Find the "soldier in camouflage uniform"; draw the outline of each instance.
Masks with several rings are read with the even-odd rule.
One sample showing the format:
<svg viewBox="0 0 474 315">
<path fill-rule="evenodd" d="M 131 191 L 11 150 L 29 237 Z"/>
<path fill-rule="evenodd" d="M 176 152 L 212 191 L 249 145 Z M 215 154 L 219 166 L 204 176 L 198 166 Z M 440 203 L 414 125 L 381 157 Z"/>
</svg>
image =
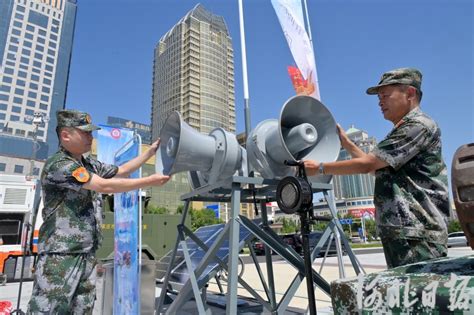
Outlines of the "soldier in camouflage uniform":
<svg viewBox="0 0 474 315">
<path fill-rule="evenodd" d="M 447 186 L 447 171 L 441 155 L 441 132 L 436 123 L 420 109 L 419 104 L 422 96 L 421 87 L 422 74 L 414 68 L 402 68 L 389 71 L 383 75 L 378 85 L 368 89 L 367 94 L 378 95 L 380 107 L 384 117 L 393 123 L 394 127 L 383 141 L 369 154 L 365 153 L 353 143 L 338 125 L 338 129 L 342 145 L 352 156 L 352 160 L 323 163 L 316 161 L 304 161 L 308 175 L 325 174 L 343 175 L 374 172 L 376 177 L 374 196 L 377 228 L 382 242 L 387 263 L 389 268 L 416 262 L 447 256 L 447 219 L 450 210 Z"/>
<path fill-rule="evenodd" d="M 92 314 L 95 297 L 96 262 L 95 253 L 101 243 L 102 203 L 100 193 L 117 193 L 149 186 L 159 186 L 167 182 L 170 178 L 157 173 L 145 178 L 124 178 L 131 174 L 156 153 L 159 144 L 159 140 L 152 144 L 149 150 L 127 163 L 119 167 L 102 163 L 83 154 L 90 151 L 92 142 L 92 131 L 100 129 L 91 123 L 90 117 L 87 113 L 70 110 L 57 111 L 57 132 L 60 142 L 60 149 L 47 160 L 41 175 L 44 203 L 44 208 L 42 212 L 44 222 L 40 228 L 38 248 L 39 256 L 34 278 L 34 286 L 28 310 L 28 314 Z"/>
</svg>

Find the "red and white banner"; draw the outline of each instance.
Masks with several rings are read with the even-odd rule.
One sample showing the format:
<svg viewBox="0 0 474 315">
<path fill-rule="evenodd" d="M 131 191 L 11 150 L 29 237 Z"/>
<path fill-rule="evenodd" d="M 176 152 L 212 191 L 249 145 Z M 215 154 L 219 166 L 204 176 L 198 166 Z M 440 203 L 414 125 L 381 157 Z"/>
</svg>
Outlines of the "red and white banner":
<svg viewBox="0 0 474 315">
<path fill-rule="evenodd" d="M 310 95 L 320 100 L 320 96 L 316 68 L 314 53 L 309 37 L 304 27 L 303 12 L 301 0 L 272 0 L 272 4 L 277 15 L 293 57 L 297 66 L 300 71 L 303 78 L 307 83 L 310 89 L 303 91 L 304 93 L 311 92 Z"/>
</svg>

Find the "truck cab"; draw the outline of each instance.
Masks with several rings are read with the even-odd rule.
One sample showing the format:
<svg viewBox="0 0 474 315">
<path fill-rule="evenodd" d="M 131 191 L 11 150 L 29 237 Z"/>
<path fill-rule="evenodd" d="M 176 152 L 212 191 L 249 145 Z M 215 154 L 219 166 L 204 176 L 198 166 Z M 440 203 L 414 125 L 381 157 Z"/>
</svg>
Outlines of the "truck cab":
<svg viewBox="0 0 474 315">
<path fill-rule="evenodd" d="M 35 254 L 37 250 L 36 246 L 39 228 L 42 223 L 41 213 L 37 217 L 34 230 L 28 228 L 32 223 L 33 216 L 35 209 L 35 201 L 39 199 L 39 192 L 37 188 L 38 179 L 29 177 L 22 175 L 2 175 L 0 178 L 0 273 L 7 281 L 19 279 L 20 278 L 23 255 L 23 244 L 28 241 L 27 248 L 29 248 L 29 242 L 33 242 L 33 252 L 29 254 Z M 29 256 L 25 257 L 24 278 L 32 278 L 31 270 L 34 260 L 34 256 Z M 33 237 L 29 238 L 32 233 Z M 37 204 L 37 208 L 41 209 Z"/>
</svg>

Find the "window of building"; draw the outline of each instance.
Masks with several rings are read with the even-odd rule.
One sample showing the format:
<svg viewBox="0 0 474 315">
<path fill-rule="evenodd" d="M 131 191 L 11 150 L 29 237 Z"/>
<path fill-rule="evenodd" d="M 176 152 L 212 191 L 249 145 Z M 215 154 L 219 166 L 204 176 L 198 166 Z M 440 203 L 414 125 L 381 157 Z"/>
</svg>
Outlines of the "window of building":
<svg viewBox="0 0 474 315">
<path fill-rule="evenodd" d="M 49 47 L 54 48 L 58 47 L 57 46 L 56 43 L 55 43 L 51 41 L 49 43 Z"/>
<path fill-rule="evenodd" d="M 49 97 L 46 95 L 41 95 L 41 101 L 48 102 L 49 101 Z"/>
<path fill-rule="evenodd" d="M 41 68 L 41 63 L 40 62 L 35 60 L 34 62 L 33 60 L 33 66 L 39 68 Z"/>
<path fill-rule="evenodd" d="M 4 92 L 9 93 L 11 89 L 11 87 L 7 85 L 0 85 L 0 91 Z"/>
<path fill-rule="evenodd" d="M 9 66 L 14 67 L 15 65 L 15 63 L 11 61 L 6 61 L 6 65 Z"/>
<path fill-rule="evenodd" d="M 6 163 L 0 163 L 0 172 L 5 172 L 6 168 Z"/>
<path fill-rule="evenodd" d="M 34 111 L 30 109 L 26 109 L 25 111 L 25 115 L 28 115 L 33 116 L 34 115 Z"/>
<path fill-rule="evenodd" d="M 8 101 L 9 97 L 9 96 L 4 94 L 0 94 L 0 100 L 7 101 Z"/>
<path fill-rule="evenodd" d="M 18 88 L 15 89 L 15 94 L 18 95 L 24 95 L 24 89 Z"/>
<path fill-rule="evenodd" d="M 30 91 L 28 93 L 28 97 L 32 98 L 36 98 L 37 97 L 37 93 Z"/>
<path fill-rule="evenodd" d="M 27 47 L 32 48 L 32 42 L 25 40 L 23 44 L 26 48 Z"/>
<path fill-rule="evenodd" d="M 47 110 L 48 109 L 48 105 L 43 103 L 40 103 L 40 109 L 43 110 Z"/>
<path fill-rule="evenodd" d="M 37 40 L 37 42 L 41 44 L 45 44 L 45 39 L 41 37 L 40 36 Z"/>
<path fill-rule="evenodd" d="M 24 16 L 22 14 L 18 13 L 16 13 L 15 16 L 16 19 L 21 20 L 22 20 Z"/>
<path fill-rule="evenodd" d="M 27 73 L 23 71 L 18 71 L 18 76 L 21 78 L 26 78 L 27 77 Z"/>
<path fill-rule="evenodd" d="M 34 58 L 41 60 L 42 60 L 43 56 L 41 53 L 35 53 L 34 56 Z"/>
<path fill-rule="evenodd" d="M 19 12 L 23 12 L 24 14 L 25 10 L 25 7 L 21 6 L 22 5 L 17 5 L 17 11 Z"/>
<path fill-rule="evenodd" d="M 50 37 L 51 40 L 56 41 L 57 41 L 58 37 L 57 35 L 53 34 L 51 34 Z"/>
<path fill-rule="evenodd" d="M 39 74 L 41 73 L 41 69 L 37 68 L 38 67 L 33 67 L 32 70 L 32 72 Z"/>
<path fill-rule="evenodd" d="M 17 37 L 11 36 L 11 42 L 17 44 L 19 44 L 19 39 Z"/>
<path fill-rule="evenodd" d="M 8 104 L 0 103 L 0 110 L 6 111 L 7 107 L 7 105 Z"/>
<path fill-rule="evenodd" d="M 14 69 L 9 67 L 5 67 L 4 72 L 6 74 L 12 74 L 14 73 Z"/>
<path fill-rule="evenodd" d="M 46 78 L 44 78 L 43 81 L 44 84 L 51 85 L 51 80 Z"/>
<path fill-rule="evenodd" d="M 21 35 L 21 31 L 15 28 L 13 29 L 12 30 L 12 34 L 15 35 L 20 36 Z"/>
<path fill-rule="evenodd" d="M 27 100 L 27 106 L 31 107 L 35 107 L 36 105 L 35 101 L 29 100 Z"/>
<path fill-rule="evenodd" d="M 54 64 L 54 59 L 50 57 L 47 57 L 46 61 L 49 63 Z"/>
<path fill-rule="evenodd" d="M 33 40 L 34 37 L 33 34 L 29 33 L 25 33 L 25 38 L 28 39 Z"/>
<path fill-rule="evenodd" d="M 14 173 L 22 174 L 23 172 L 24 166 L 22 165 L 15 165 L 14 168 Z"/>
<path fill-rule="evenodd" d="M 18 51 L 18 47 L 15 45 L 9 45 L 9 49 L 7 49 L 11 52 L 16 52 Z"/>
<path fill-rule="evenodd" d="M 31 76 L 31 80 L 34 81 L 39 82 L 39 76 L 37 75 L 32 74 Z"/>
<path fill-rule="evenodd" d="M 28 48 L 24 48 L 21 50 L 21 54 L 24 56 L 28 56 L 31 55 L 31 50 L 27 49 Z"/>
<path fill-rule="evenodd" d="M 58 26 L 60 25 L 60 21 L 56 19 L 52 19 L 52 24 Z"/>
<path fill-rule="evenodd" d="M 19 86 L 25 87 L 26 86 L 26 82 L 24 80 L 18 79 L 17 78 L 16 84 Z"/>
<path fill-rule="evenodd" d="M 25 64 L 29 64 L 29 59 L 26 57 L 21 57 L 20 62 Z"/>
<path fill-rule="evenodd" d="M 36 167 L 35 168 L 34 166 L 33 175 L 38 176 L 39 174 L 40 169 Z"/>
<path fill-rule="evenodd" d="M 18 21 L 14 21 L 13 26 L 20 28 L 22 27 L 22 23 Z"/>
<path fill-rule="evenodd" d="M 37 131 L 37 136 L 40 137 L 44 136 L 44 131 L 40 130 Z"/>
<path fill-rule="evenodd" d="M 6 118 L 6 114 L 4 113 L 0 113 L 0 119 L 4 120 Z"/>
<path fill-rule="evenodd" d="M 38 34 L 42 36 L 46 36 L 46 31 L 39 29 L 38 32 Z"/>
<path fill-rule="evenodd" d="M 22 64 L 21 65 L 20 63 L 19 68 L 24 70 L 28 70 L 28 65 Z"/>
<path fill-rule="evenodd" d="M 10 115 L 10 120 L 13 121 L 19 121 L 20 119 L 20 117 L 15 115 Z"/>
<path fill-rule="evenodd" d="M 27 31 L 34 32 L 34 27 L 31 25 L 27 25 L 26 28 Z"/>
<path fill-rule="evenodd" d="M 38 84 L 31 82 L 30 83 L 30 89 L 37 90 L 38 90 Z"/>
<path fill-rule="evenodd" d="M 13 99 L 13 103 L 18 104 L 22 104 L 22 98 L 18 97 L 14 97 Z"/>
<path fill-rule="evenodd" d="M 17 113 L 21 113 L 21 107 L 15 106 L 12 107 L 12 112 Z"/>
<path fill-rule="evenodd" d="M 48 49 L 47 54 L 51 56 L 54 56 L 55 54 L 55 53 L 52 49 Z"/>
<path fill-rule="evenodd" d="M 36 51 L 40 52 L 44 52 L 44 46 L 40 45 L 37 45 L 36 47 Z"/>
<path fill-rule="evenodd" d="M 25 136 L 25 132 L 26 134 L 25 130 L 20 129 L 16 129 L 15 131 L 15 135 L 20 136 Z"/>
<path fill-rule="evenodd" d="M 8 53 L 7 55 L 7 59 L 14 61 L 16 60 L 16 58 L 15 54 L 11 53 Z"/>
<path fill-rule="evenodd" d="M 49 65 L 46 65 L 45 68 L 46 71 L 48 71 L 52 72 L 53 70 L 53 66 Z"/>
<path fill-rule="evenodd" d="M 35 11 L 30 10 L 28 18 L 28 22 L 41 27 L 43 28 L 47 28 L 48 24 L 48 16 L 45 15 Z"/>
<path fill-rule="evenodd" d="M 48 93 L 49 95 L 50 91 L 50 88 L 45 86 L 42 87 L 42 92 L 44 93 Z"/>
</svg>

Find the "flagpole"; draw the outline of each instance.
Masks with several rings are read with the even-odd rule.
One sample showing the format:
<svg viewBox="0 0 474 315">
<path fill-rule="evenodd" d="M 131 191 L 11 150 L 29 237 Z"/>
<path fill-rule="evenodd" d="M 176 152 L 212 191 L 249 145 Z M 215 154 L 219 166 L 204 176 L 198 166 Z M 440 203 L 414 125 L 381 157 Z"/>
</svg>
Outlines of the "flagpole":
<svg viewBox="0 0 474 315">
<path fill-rule="evenodd" d="M 304 13 L 306 18 L 307 30 L 308 35 L 311 46 L 313 46 L 311 30 L 309 19 L 309 17 L 307 5 L 307 1 L 305 0 L 303 0 L 304 8 Z"/>
<path fill-rule="evenodd" d="M 245 33 L 244 26 L 243 9 L 243 5 L 242 0 L 238 0 L 239 8 L 239 16 L 240 36 L 241 44 L 242 66 L 243 79 L 244 97 L 244 106 L 245 124 L 245 128 L 246 138 L 250 135 L 250 120 L 249 97 L 248 87 L 247 68 L 246 54 Z M 249 174 L 250 172 L 249 163 L 247 166 Z"/>
</svg>

